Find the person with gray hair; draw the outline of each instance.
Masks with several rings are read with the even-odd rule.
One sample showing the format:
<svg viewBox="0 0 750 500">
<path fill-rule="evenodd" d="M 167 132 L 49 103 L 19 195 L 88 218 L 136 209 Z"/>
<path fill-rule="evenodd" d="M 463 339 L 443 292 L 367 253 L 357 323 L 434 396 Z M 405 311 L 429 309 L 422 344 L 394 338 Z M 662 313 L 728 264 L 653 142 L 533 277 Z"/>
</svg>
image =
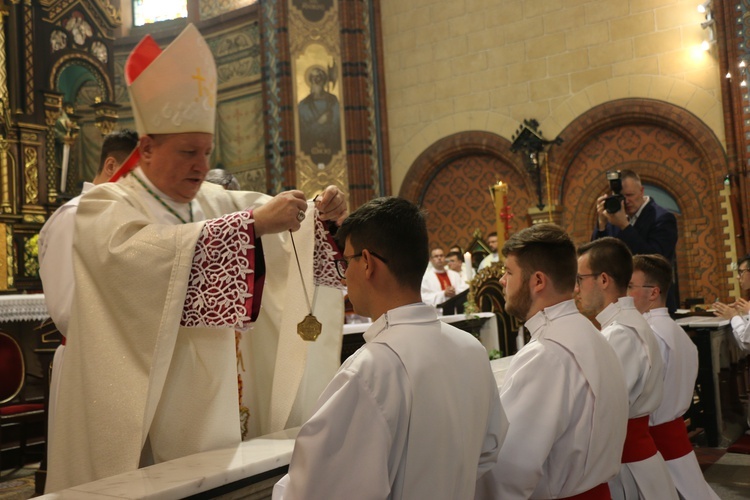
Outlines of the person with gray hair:
<svg viewBox="0 0 750 500">
<path fill-rule="evenodd" d="M 241 189 L 239 181 L 233 174 L 222 168 L 216 168 L 209 170 L 204 181 L 222 186 L 223 187 L 228 190 L 238 191 Z"/>
<path fill-rule="evenodd" d="M 644 254 L 661 254 L 671 263 L 675 260 L 678 235 L 677 220 L 674 214 L 657 204 L 655 200 L 644 194 L 644 187 L 638 174 L 632 170 L 624 169 L 620 172 L 622 187 L 621 194 L 623 198 L 618 212 L 610 213 L 604 207 L 608 193 L 599 197 L 596 204 L 597 224 L 591 239 L 594 240 L 605 237 L 615 237 L 625 243 L 633 255 Z M 672 312 L 678 307 L 675 287 L 672 287 L 667 298 L 668 309 Z"/>
</svg>

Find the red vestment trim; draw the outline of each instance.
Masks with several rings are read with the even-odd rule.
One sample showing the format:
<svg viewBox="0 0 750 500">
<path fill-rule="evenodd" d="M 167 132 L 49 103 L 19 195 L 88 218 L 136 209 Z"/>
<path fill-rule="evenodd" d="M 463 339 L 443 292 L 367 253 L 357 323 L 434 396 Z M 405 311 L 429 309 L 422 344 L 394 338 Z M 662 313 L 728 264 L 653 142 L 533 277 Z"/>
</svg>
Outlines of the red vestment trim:
<svg viewBox="0 0 750 500">
<path fill-rule="evenodd" d="M 686 424 L 682 417 L 678 417 L 672 421 L 655 426 L 650 427 L 649 431 L 655 443 L 657 448 L 665 460 L 673 460 L 684 456 L 692 452 L 693 448 L 688 437 Z"/>
<path fill-rule="evenodd" d="M 133 50 L 126 61 L 125 70 L 125 76 L 127 84 L 131 85 L 146 68 L 161 54 L 162 50 L 150 35 L 146 35 Z M 110 182 L 115 182 L 135 168 L 139 161 L 140 154 L 137 146 L 131 153 L 118 170 L 110 179 Z"/>
<path fill-rule="evenodd" d="M 653 439 L 649 431 L 648 423 L 649 417 L 647 416 L 629 419 L 627 425 L 627 430 L 621 462 L 626 463 L 638 462 L 649 458 L 657 453 L 657 449 Z"/>
<path fill-rule="evenodd" d="M 603 483 L 591 489 L 581 493 L 571 496 L 567 497 L 563 497 L 563 500 L 611 500 L 611 495 L 608 483 Z"/>
</svg>

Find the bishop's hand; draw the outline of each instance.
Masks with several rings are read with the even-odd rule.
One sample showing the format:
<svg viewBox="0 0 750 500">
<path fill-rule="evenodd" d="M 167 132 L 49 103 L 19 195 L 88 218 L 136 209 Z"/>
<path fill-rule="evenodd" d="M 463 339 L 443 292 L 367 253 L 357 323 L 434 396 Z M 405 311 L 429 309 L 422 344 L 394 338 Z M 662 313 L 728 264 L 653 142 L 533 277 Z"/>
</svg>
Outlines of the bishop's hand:
<svg viewBox="0 0 750 500">
<path fill-rule="evenodd" d="M 320 219 L 324 221 L 331 220 L 336 222 L 340 226 L 348 214 L 348 204 L 344 194 L 338 187 L 331 185 L 326 188 L 315 200 L 315 205 L 319 212 Z"/>
<path fill-rule="evenodd" d="M 303 215 L 307 209 L 307 202 L 303 192 L 298 190 L 292 190 L 283 192 L 275 196 L 266 203 L 253 210 L 253 217 L 255 221 L 255 231 L 257 236 L 268 234 L 277 233 L 289 230 L 294 231 L 299 229 L 304 218 L 299 216 L 301 211 Z"/>
</svg>

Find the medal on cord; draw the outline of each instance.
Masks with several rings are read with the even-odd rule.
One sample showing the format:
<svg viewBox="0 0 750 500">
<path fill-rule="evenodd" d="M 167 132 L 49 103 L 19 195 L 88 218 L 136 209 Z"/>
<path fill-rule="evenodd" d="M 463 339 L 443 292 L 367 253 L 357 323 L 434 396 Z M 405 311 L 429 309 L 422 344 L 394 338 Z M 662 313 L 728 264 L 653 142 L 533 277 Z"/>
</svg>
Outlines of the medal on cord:
<svg viewBox="0 0 750 500">
<path fill-rule="evenodd" d="M 316 341 L 322 330 L 322 325 L 312 313 L 312 306 L 310 302 L 300 264 L 294 239 L 291 230 L 290 235 L 296 260 L 298 267 L 303 289 L 309 312 L 301 322 L 297 326 L 297 333 L 304 341 Z"/>
</svg>

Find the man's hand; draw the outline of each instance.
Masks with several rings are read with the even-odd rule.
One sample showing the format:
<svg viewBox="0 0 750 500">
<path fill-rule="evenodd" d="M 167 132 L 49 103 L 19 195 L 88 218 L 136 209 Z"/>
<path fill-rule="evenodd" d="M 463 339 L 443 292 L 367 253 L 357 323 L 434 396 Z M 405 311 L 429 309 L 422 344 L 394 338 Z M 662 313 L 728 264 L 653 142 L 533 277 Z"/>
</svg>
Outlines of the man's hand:
<svg viewBox="0 0 750 500">
<path fill-rule="evenodd" d="M 336 186 L 330 185 L 315 200 L 316 209 L 317 207 L 321 220 L 333 220 L 340 226 L 348 214 L 348 205 L 344 193 L 339 190 Z"/>
<path fill-rule="evenodd" d="M 268 234 L 277 233 L 288 230 L 294 231 L 299 230 L 301 223 L 298 219 L 300 210 L 304 213 L 307 209 L 307 202 L 303 192 L 298 190 L 282 192 L 263 205 L 253 210 L 253 215 L 255 222 L 255 232 L 257 236 Z"/>
<path fill-rule="evenodd" d="M 444 294 L 446 298 L 451 298 L 455 296 L 456 294 L 455 288 L 453 286 L 449 286 L 444 290 Z"/>
<path fill-rule="evenodd" d="M 732 304 L 724 304 L 718 301 L 713 304 L 714 311 L 714 315 L 725 319 L 730 320 L 735 316 L 741 315 L 735 306 L 736 303 Z"/>
<path fill-rule="evenodd" d="M 744 299 L 739 299 L 735 304 L 735 308 L 741 313 L 739 314 L 745 315 L 750 314 L 750 302 Z"/>
<path fill-rule="evenodd" d="M 604 201 L 609 195 L 605 194 L 597 198 L 597 202 L 596 206 L 598 218 L 598 230 L 603 231 L 608 223 L 621 229 L 625 228 L 630 224 L 624 207 L 624 200 L 621 200 L 620 210 L 613 214 L 606 211 L 604 207 Z"/>
</svg>

